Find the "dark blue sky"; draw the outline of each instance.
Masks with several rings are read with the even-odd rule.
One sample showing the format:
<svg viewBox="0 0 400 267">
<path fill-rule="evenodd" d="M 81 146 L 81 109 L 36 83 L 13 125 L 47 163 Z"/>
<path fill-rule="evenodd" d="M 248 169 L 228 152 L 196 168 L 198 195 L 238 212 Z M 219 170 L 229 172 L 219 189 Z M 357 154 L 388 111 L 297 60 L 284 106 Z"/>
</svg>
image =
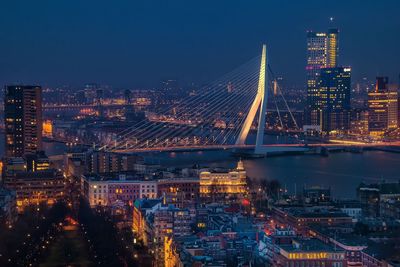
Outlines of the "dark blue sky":
<svg viewBox="0 0 400 267">
<path fill-rule="evenodd" d="M 329 1 L 315 0 L 244 0 L 240 1 L 212 0 L 195 1 L 181 0 L 141 0 L 36 0 L 13 0 L 0 2 L 0 84 L 19 82 L 53 86 L 67 84 L 78 86 L 89 81 L 120 87 L 152 86 L 161 79 L 176 78 L 184 82 L 192 81 L 202 83 L 216 78 L 260 53 L 262 43 L 266 42 L 269 46 L 270 60 L 275 72 L 283 75 L 288 82 L 302 86 L 305 74 L 305 40 L 306 30 L 325 30 L 330 26 L 329 17 L 335 17 L 334 25 L 340 28 L 340 64 L 353 66 L 354 79 L 366 76 L 387 75 L 396 80 L 400 70 L 400 0 L 333 0 Z"/>
</svg>

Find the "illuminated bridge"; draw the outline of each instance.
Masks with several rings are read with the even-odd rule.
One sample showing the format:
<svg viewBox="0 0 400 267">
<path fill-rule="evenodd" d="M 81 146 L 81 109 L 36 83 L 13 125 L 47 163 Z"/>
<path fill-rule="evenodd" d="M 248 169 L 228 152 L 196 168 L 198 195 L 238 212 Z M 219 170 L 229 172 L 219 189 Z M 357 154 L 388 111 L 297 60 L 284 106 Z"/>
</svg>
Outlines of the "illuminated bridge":
<svg viewBox="0 0 400 267">
<path fill-rule="evenodd" d="M 294 125 L 298 129 L 297 123 L 291 112 L 280 87 L 268 62 L 266 45 L 262 45 L 262 55 L 253 59 L 194 93 L 176 104 L 161 111 L 147 114 L 146 120 L 131 126 L 117 135 L 115 139 L 101 146 L 101 150 L 112 152 L 122 152 L 167 151 L 224 149 L 236 148 L 241 149 L 254 149 L 254 154 L 263 154 L 276 151 L 287 152 L 305 151 L 310 149 L 303 144 L 263 145 L 267 105 L 275 105 L 280 122 L 283 126 L 277 98 L 283 102 L 283 107 L 289 113 Z M 256 134 L 249 138 L 249 132 L 256 130 Z"/>
</svg>

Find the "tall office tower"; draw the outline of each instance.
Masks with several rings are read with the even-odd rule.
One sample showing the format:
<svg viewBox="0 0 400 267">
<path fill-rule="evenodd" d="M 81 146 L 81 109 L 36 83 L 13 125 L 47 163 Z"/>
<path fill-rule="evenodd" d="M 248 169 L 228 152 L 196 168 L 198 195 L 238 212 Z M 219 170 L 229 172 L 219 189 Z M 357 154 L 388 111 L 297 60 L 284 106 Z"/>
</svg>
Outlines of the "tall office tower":
<svg viewBox="0 0 400 267">
<path fill-rule="evenodd" d="M 374 90 L 368 93 L 368 123 L 369 131 L 371 135 L 383 135 L 385 131 L 396 128 L 398 120 L 398 94 L 396 85 L 391 85 L 387 82 L 389 82 L 388 77 L 377 77 L 376 85 Z"/>
<path fill-rule="evenodd" d="M 320 74 L 320 70 L 323 68 L 333 68 L 337 66 L 338 50 L 338 29 L 330 29 L 327 33 L 315 32 L 307 32 L 307 64 L 306 68 L 307 74 L 307 103 L 305 115 L 305 120 L 307 125 L 320 125 L 320 109 L 318 81 Z"/>
<path fill-rule="evenodd" d="M 94 103 L 96 102 L 97 92 L 98 88 L 99 90 L 99 86 L 97 84 L 93 83 L 88 83 L 90 84 L 85 84 L 84 88 L 84 92 L 86 100 L 89 103 Z"/>
<path fill-rule="evenodd" d="M 132 93 L 129 89 L 125 89 L 127 90 L 124 90 L 124 98 L 126 102 L 126 104 L 131 104 L 132 102 Z"/>
<path fill-rule="evenodd" d="M 351 106 L 350 104 L 351 82 L 351 68 L 345 67 L 338 67 L 334 68 L 325 68 L 321 69 L 319 81 L 318 85 L 321 114 L 320 119 L 321 121 L 322 131 L 328 133 L 348 131 L 350 122 L 350 110 Z"/>
<path fill-rule="evenodd" d="M 42 90 L 40 86 L 6 86 L 4 102 L 5 110 L 4 114 L 5 118 L 5 148 L 7 157 L 21 157 L 27 154 L 31 154 L 35 153 L 42 148 Z"/>
</svg>

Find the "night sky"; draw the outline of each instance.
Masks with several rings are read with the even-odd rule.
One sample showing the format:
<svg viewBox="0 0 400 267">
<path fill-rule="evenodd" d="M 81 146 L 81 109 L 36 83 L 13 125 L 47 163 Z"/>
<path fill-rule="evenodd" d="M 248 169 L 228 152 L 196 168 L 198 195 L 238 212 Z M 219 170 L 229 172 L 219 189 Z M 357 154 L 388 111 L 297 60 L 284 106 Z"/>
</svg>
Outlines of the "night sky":
<svg viewBox="0 0 400 267">
<path fill-rule="evenodd" d="M 386 75 L 397 82 L 400 71 L 400 0 L 333 0 L 329 1 L 295 0 L 234 1 L 214 0 L 193 1 L 183 0 L 138 1 L 134 0 L 13 0 L 0 2 L 0 85 L 11 83 L 33 83 L 49 86 L 71 85 L 78 87 L 89 82 L 132 88 L 155 86 L 161 79 L 176 78 L 183 84 L 191 82 L 202 83 L 213 80 L 261 53 L 261 43 L 268 43 L 270 62 L 275 72 L 283 75 L 288 84 L 295 84 L 303 87 L 305 78 L 306 30 L 324 31 L 330 27 L 338 27 L 340 31 L 340 65 L 352 65 L 354 81 L 364 76 L 372 79 L 377 75 Z M 331 23 L 329 17 L 335 17 Z"/>
</svg>

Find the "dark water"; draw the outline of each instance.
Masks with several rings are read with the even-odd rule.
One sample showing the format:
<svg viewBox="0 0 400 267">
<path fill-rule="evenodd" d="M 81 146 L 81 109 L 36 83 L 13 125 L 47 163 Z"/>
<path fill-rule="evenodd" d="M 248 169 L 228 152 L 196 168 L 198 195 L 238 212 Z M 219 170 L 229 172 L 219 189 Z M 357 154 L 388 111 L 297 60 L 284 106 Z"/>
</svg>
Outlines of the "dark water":
<svg viewBox="0 0 400 267">
<path fill-rule="evenodd" d="M 285 185 L 289 192 L 294 192 L 296 186 L 298 193 L 305 186 L 322 185 L 320 186 L 331 187 L 332 193 L 335 197 L 347 198 L 354 198 L 356 194 L 356 188 L 362 182 L 396 181 L 400 181 L 400 154 L 375 151 L 367 151 L 361 154 L 345 153 L 332 153 L 327 157 L 316 156 L 318 155 L 274 157 L 258 159 L 244 160 L 245 167 L 249 177 L 256 179 L 260 179 L 279 180 L 284 187 Z M 159 153 L 148 154 L 147 159 L 156 163 L 160 163 L 165 166 L 173 166 L 188 167 L 197 164 L 204 166 L 233 168 L 239 159 L 232 157 L 229 151 L 204 151 L 199 152 Z M 65 145 L 60 143 L 45 143 L 43 145 L 48 155 L 62 154 L 65 150 Z M 4 135 L 0 133 L 0 155 L 2 156 L 4 152 Z M 274 138 L 271 137 L 270 143 L 274 143 Z"/>
</svg>

